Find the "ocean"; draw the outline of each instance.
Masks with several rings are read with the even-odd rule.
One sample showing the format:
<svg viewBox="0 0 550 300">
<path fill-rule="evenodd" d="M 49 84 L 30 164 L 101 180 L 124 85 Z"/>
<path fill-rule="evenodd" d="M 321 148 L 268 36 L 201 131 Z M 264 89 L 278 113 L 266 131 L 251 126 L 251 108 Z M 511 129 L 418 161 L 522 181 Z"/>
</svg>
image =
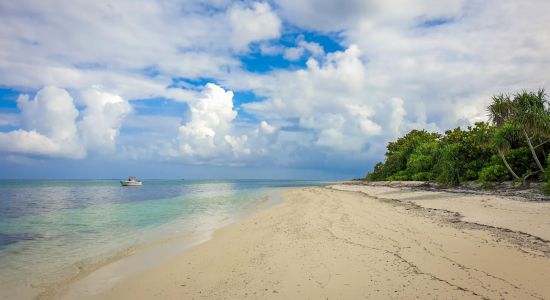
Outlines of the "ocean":
<svg viewBox="0 0 550 300">
<path fill-rule="evenodd" d="M 142 187 L 121 187 L 118 180 L 0 180 L 0 298 L 20 298 L 31 297 L 60 282 L 66 282 L 117 258 L 126 256 L 142 248 L 172 240 L 205 240 L 215 230 L 280 201 L 282 188 L 322 185 L 326 182 L 311 181 L 253 180 L 204 181 L 186 180 L 144 180 Z"/>
</svg>

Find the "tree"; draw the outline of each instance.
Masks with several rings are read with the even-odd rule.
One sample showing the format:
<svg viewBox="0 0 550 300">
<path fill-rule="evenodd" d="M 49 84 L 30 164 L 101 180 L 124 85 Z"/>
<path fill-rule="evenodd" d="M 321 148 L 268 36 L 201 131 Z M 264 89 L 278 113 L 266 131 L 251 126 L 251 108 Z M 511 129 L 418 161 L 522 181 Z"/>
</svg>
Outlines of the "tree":
<svg viewBox="0 0 550 300">
<path fill-rule="evenodd" d="M 458 186 L 460 183 L 460 167 L 461 163 L 460 158 L 460 144 L 453 143 L 444 146 L 441 150 L 439 160 L 436 166 L 436 170 L 438 171 L 438 175 L 436 179 L 439 183 L 446 185 L 453 186 Z"/>
<path fill-rule="evenodd" d="M 548 109 L 548 103 L 547 96 L 543 88 L 537 91 L 539 92 L 532 92 L 522 91 L 521 93 L 517 93 L 511 103 L 510 115 L 508 117 L 512 124 L 516 125 L 526 141 L 535 162 L 541 172 L 545 171 L 543 166 L 538 157 L 535 149 L 549 141 L 548 140 L 536 146 L 533 146 L 533 139 L 542 137 L 547 138 L 550 136 L 550 113 Z"/>
<path fill-rule="evenodd" d="M 434 180 L 447 185 L 457 185 L 464 180 L 502 181 L 511 179 L 525 181 L 531 177 L 550 180 L 550 168 L 543 174 L 544 164 L 550 164 L 550 162 L 540 160 L 540 156 L 547 158 L 550 151 L 550 103 L 544 90 L 534 92 L 523 91 L 512 96 L 505 94 L 495 95 L 487 109 L 491 123 L 480 122 L 465 129 L 459 127 L 447 131 L 442 135 L 421 130 L 414 130 L 392 142 L 388 143 L 385 161 L 377 164 L 368 178 L 372 180 Z"/>
<path fill-rule="evenodd" d="M 397 139 L 397 141 L 388 143 L 385 162 L 381 165 L 377 165 L 372 175 L 368 174 L 369 178 L 377 178 L 381 180 L 393 179 L 398 180 L 408 180 L 410 177 L 406 170 L 408 161 L 411 155 L 419 145 L 428 142 L 437 140 L 440 136 L 435 133 L 430 133 L 424 130 L 412 130 L 406 135 Z M 390 176 L 394 176 L 391 179 Z"/>
<path fill-rule="evenodd" d="M 410 175 L 411 179 L 416 180 L 430 180 L 434 179 L 433 169 L 437 161 L 440 149 L 441 142 L 438 140 L 433 140 L 435 141 L 430 141 L 420 144 L 409 157 L 407 163 L 407 170 Z"/>
<path fill-rule="evenodd" d="M 512 114 L 512 110 L 513 104 L 509 95 L 500 94 L 492 97 L 492 102 L 488 107 L 489 118 L 491 123 L 496 127 L 493 128 L 486 128 L 478 137 L 478 141 L 481 145 L 495 147 L 499 155 L 507 169 L 515 179 L 519 179 L 519 176 L 515 173 L 506 159 L 505 154 L 510 148 L 510 143 L 506 136 L 507 131 L 505 127 Z"/>
<path fill-rule="evenodd" d="M 481 122 L 477 122 L 474 127 L 470 126 L 465 130 L 458 127 L 452 130 L 447 130 L 441 139 L 442 145 L 455 144 L 459 145 L 458 150 L 459 159 L 461 160 L 460 173 L 462 180 L 475 180 L 478 178 L 478 174 L 485 166 L 492 156 L 495 148 L 491 148 L 481 145 L 477 142 L 479 135 L 484 133 L 489 126 L 487 123 Z"/>
</svg>

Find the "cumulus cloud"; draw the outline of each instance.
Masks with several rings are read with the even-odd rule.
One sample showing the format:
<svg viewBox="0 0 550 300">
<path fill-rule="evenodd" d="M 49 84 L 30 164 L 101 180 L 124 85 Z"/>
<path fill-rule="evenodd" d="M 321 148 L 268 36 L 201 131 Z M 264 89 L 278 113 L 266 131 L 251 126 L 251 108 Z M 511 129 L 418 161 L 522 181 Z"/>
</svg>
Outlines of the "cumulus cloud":
<svg viewBox="0 0 550 300">
<path fill-rule="evenodd" d="M 396 97 L 391 99 L 392 112 L 390 116 L 391 121 L 392 120 L 391 124 L 390 129 L 394 136 L 398 136 L 401 132 L 402 128 L 402 124 L 406 115 L 406 111 L 403 106 L 404 102 L 401 98 Z"/>
<path fill-rule="evenodd" d="M 545 2 L 490 1 L 475 3 L 460 0 L 444 1 L 400 1 L 397 6 L 395 2 L 379 1 L 325 1 L 321 3 L 313 1 L 291 1 L 281 0 L 277 2 L 278 11 L 286 21 L 316 31 L 338 32 L 347 50 L 325 54 L 309 60 L 305 69 L 290 71 L 274 71 L 267 74 L 242 73 L 225 81 L 230 88 L 252 90 L 266 101 L 244 105 L 245 110 L 271 122 L 287 122 L 289 127 L 305 129 L 294 134 L 312 138 L 308 153 L 319 151 L 339 151 L 354 152 L 354 159 L 381 159 L 387 141 L 416 128 L 440 131 L 486 119 L 485 107 L 494 93 L 516 91 L 523 88 L 533 89 L 550 84 L 540 70 L 550 65 L 544 54 L 550 51 L 550 45 L 544 37 L 550 34 L 549 24 L 543 12 L 550 10 L 550 4 Z M 305 50 L 297 46 L 286 50 L 286 58 L 292 60 L 302 56 Z"/>
<path fill-rule="evenodd" d="M 279 45 L 273 45 L 269 43 L 261 43 L 259 47 L 260 53 L 265 56 L 273 56 L 278 55 L 282 53 L 284 53 L 285 50 L 283 46 Z"/>
<path fill-rule="evenodd" d="M 247 146 L 248 136 L 246 135 L 236 136 L 226 135 L 225 134 L 224 139 L 231 147 L 231 149 L 235 157 L 245 156 L 251 154 L 251 149 Z"/>
<path fill-rule="evenodd" d="M 210 157 L 218 154 L 222 154 L 229 144 L 235 149 L 239 148 L 242 142 L 246 142 L 246 138 L 241 138 L 237 139 L 227 135 L 233 121 L 238 114 L 233 108 L 233 92 L 225 90 L 216 84 L 208 83 L 205 87 L 201 96 L 197 99 L 189 103 L 190 119 L 187 123 L 179 128 L 179 149 L 184 156 Z"/>
<path fill-rule="evenodd" d="M 412 1 L 402 4 L 409 9 L 396 10 L 394 6 L 378 3 L 379 10 L 371 19 L 364 18 L 356 25 L 346 29 L 345 38 L 347 42 L 357 44 L 369 61 L 367 77 L 371 79 L 365 83 L 371 90 L 389 98 L 400 97 L 409 117 L 416 114 L 419 118 L 423 115 L 428 123 L 435 123 L 441 129 L 486 119 L 485 107 L 493 94 L 500 92 L 512 92 L 523 88 L 534 89 L 548 84 L 548 80 L 538 74 L 541 67 L 550 63 L 542 58 L 550 49 L 550 45 L 545 38 L 550 32 L 544 13 L 550 9 L 550 3 L 541 1 L 526 2 L 508 1 L 493 1 L 473 2 L 454 0 L 419 3 Z"/>
<path fill-rule="evenodd" d="M 79 154 L 73 155 L 63 149 L 62 145 L 43 135 L 33 130 L 29 131 L 23 130 L 17 130 L 9 132 L 0 132 L 0 151 L 5 152 L 23 153 L 25 154 L 65 157 L 74 157 L 78 158 L 83 156 Z"/>
<path fill-rule="evenodd" d="M 296 1 L 290 0 L 277 0 L 277 4 L 282 15 L 286 20 L 292 23 L 308 29 L 329 32 L 336 32 L 352 30 L 360 26 L 367 26 L 373 23 L 382 22 L 389 24 L 408 22 L 412 19 L 427 19 L 441 17 L 450 17 L 460 14 L 467 1 L 465 0 L 449 0 L 445 1 L 431 0 L 396 0 L 392 1 L 376 0 L 350 0 L 344 1 L 330 0 L 321 2 L 313 0 Z"/>
<path fill-rule="evenodd" d="M 361 152 L 368 140 L 383 133 L 382 126 L 390 123 L 384 118 L 375 118 L 379 114 L 391 110 L 388 101 L 383 102 L 368 98 L 368 91 L 363 84 L 366 80 L 366 64 L 360 59 L 361 51 L 353 45 L 344 51 L 330 53 L 318 60 L 313 58 L 308 60 L 306 69 L 295 71 L 281 71 L 265 76 L 258 76 L 251 74 L 240 76 L 231 84 L 247 86 L 254 90 L 260 90 L 267 99 L 262 102 L 249 103 L 244 105 L 246 111 L 260 116 L 265 119 L 277 122 L 294 119 L 298 120 L 297 126 L 314 132 L 312 146 L 316 146 L 325 151 L 345 151 L 357 153 Z"/>
<path fill-rule="evenodd" d="M 115 149 L 115 143 L 116 139 L 119 134 L 119 129 L 122 124 L 123 119 L 130 113 L 132 109 L 129 103 L 120 96 L 92 89 L 83 92 L 78 99 L 86 107 L 82 114 L 82 119 L 78 122 L 78 126 L 84 145 L 89 149 L 101 152 L 113 152 Z"/>
<path fill-rule="evenodd" d="M 323 47 L 319 44 L 314 42 L 307 42 L 302 34 L 297 39 L 295 47 L 290 47 L 285 49 L 284 54 L 284 58 L 288 60 L 293 61 L 300 59 L 306 53 L 314 57 L 318 58 L 324 56 L 324 51 Z"/>
<path fill-rule="evenodd" d="M 0 50 L 0 82 L 6 86 L 14 86 L 37 90 L 46 85 L 52 85 L 70 89 L 86 89 L 92 86 L 99 86 L 126 99 L 164 96 L 169 97 L 173 95 L 167 88 L 175 77 L 217 77 L 232 67 L 238 67 L 238 60 L 231 54 L 232 42 L 227 38 L 232 33 L 226 11 L 229 5 L 227 1 L 161 1 L 146 0 L 141 2 L 100 0 L 96 1 L 82 1 L 22 0 L 23 1 L 0 3 L 0 37 L 3 41 Z M 267 7 L 261 5 L 252 10 L 252 15 L 269 16 Z"/>
<path fill-rule="evenodd" d="M 331 168 L 358 168 L 359 163 L 381 159 L 386 142 L 414 128 L 424 128 L 437 131 L 485 119 L 485 107 L 492 94 L 548 86 L 549 82 L 544 72 L 549 67 L 550 25 L 546 13 L 550 8 L 549 1 L 383 0 L 312 1 L 277 0 L 270 2 L 190 1 L 68 1 L 60 5 L 51 1 L 22 0 L 0 3 L 0 83 L 4 86 L 34 91 L 49 84 L 74 92 L 77 107 L 58 91 L 58 98 L 65 99 L 67 109 L 58 115 L 45 104 L 24 105 L 41 101 L 42 93 L 33 100 L 20 100 L 21 116 L 1 116 L 0 125 L 19 129 L 0 133 L 1 151 L 80 158 L 84 152 L 121 150 L 140 158 L 144 156 L 230 164 L 240 163 L 315 166 L 335 161 Z M 164 97 L 188 104 L 189 116 L 183 126 L 175 116 L 132 116 L 127 126 L 137 126 L 139 134 L 120 134 L 123 120 L 130 111 L 127 100 Z M 292 67 L 286 70 L 274 68 L 260 73 L 251 72 L 241 56 L 249 51 L 261 64 L 261 55 L 270 56 L 269 61 L 285 58 Z M 317 36 L 330 33 L 344 50 L 335 52 L 309 38 L 308 31 Z M 235 107 L 232 93 L 225 89 L 241 92 L 251 92 L 260 100 Z M 47 125 L 38 110 L 61 119 L 64 125 Z M 158 125 L 145 128 L 138 123 L 144 120 L 160 120 Z M 224 86 L 208 85 L 202 91 L 199 86 L 205 78 Z M 309 57 L 304 68 L 299 66 L 303 57 Z"/>
<path fill-rule="evenodd" d="M 78 137 L 78 133 L 75 121 L 78 115 L 78 111 L 74 105 L 73 100 L 67 91 L 51 86 L 47 86 L 39 91 L 36 95 L 33 100 L 29 100 L 29 95 L 21 95 L 18 100 L 18 106 L 21 111 L 22 129 L 0 134 L 0 151 L 9 152 L 15 152 L 39 155 L 79 158 L 85 156 L 85 149 L 79 144 Z"/>
<path fill-rule="evenodd" d="M 242 74 L 228 79 L 229 84 L 256 91 L 262 96 L 268 96 L 269 100 L 262 102 L 247 103 L 244 107 L 251 112 L 278 115 L 284 118 L 289 117 L 299 117 L 311 113 L 319 108 L 323 110 L 330 110 L 334 107 L 341 107 L 340 103 L 349 100 L 353 101 L 353 96 L 359 95 L 362 90 L 362 85 L 365 79 L 365 66 L 359 57 L 360 51 L 356 46 L 350 46 L 346 51 L 330 53 L 320 61 L 313 58 L 308 60 L 306 69 L 295 71 L 277 71 L 267 75 L 259 76 L 249 73 Z"/>
<path fill-rule="evenodd" d="M 277 15 L 272 11 L 270 5 L 264 2 L 257 2 L 252 4 L 252 7 L 244 7 L 240 5 L 236 5 L 231 8 L 228 13 L 232 32 L 231 33 L 231 41 L 234 48 L 238 50 L 243 50 L 252 42 L 273 39 L 279 37 L 281 30 L 281 22 Z"/>
<path fill-rule="evenodd" d="M 277 129 L 277 128 L 271 125 L 265 121 L 261 121 L 260 124 L 260 128 L 261 132 L 266 134 L 269 135 L 276 133 Z"/>
<path fill-rule="evenodd" d="M 374 122 L 370 118 L 374 115 L 374 111 L 367 106 L 363 105 L 357 105 L 351 104 L 347 106 L 349 114 L 358 120 L 359 127 L 363 133 L 369 136 L 380 134 L 382 130 L 381 126 Z"/>
<path fill-rule="evenodd" d="M 18 107 L 21 111 L 20 120 L 22 128 L 8 132 L 0 132 L 0 152 L 23 153 L 42 156 L 77 158 L 84 158 L 89 151 L 94 152 L 113 152 L 115 148 L 115 142 L 123 119 L 131 110 L 131 106 L 119 96 L 95 90 L 87 90 L 80 95 L 78 101 L 84 108 L 83 112 L 78 111 L 72 97 L 66 90 L 51 86 L 46 86 L 37 92 L 34 99 L 30 100 L 28 95 L 21 95 L 18 99 Z"/>
<path fill-rule="evenodd" d="M 304 52 L 304 49 L 300 47 L 293 47 L 285 49 L 284 54 L 284 58 L 291 61 L 295 61 L 299 59 L 303 56 Z"/>
</svg>

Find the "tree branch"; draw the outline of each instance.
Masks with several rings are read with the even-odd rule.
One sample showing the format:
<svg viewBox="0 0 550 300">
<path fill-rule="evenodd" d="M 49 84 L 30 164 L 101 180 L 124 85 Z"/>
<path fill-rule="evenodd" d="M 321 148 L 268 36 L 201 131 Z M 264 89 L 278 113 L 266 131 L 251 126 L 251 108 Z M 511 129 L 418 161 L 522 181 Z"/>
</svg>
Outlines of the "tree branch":
<svg viewBox="0 0 550 300">
<path fill-rule="evenodd" d="M 550 140 L 547 140 L 534 147 L 534 149 L 536 149 L 541 146 L 549 142 L 550 142 Z"/>
<path fill-rule="evenodd" d="M 533 175 L 537 174 L 538 173 L 542 171 L 538 170 L 536 171 L 530 171 L 530 173 L 523 177 L 523 181 L 524 181 L 528 180 L 526 179 Z"/>
</svg>

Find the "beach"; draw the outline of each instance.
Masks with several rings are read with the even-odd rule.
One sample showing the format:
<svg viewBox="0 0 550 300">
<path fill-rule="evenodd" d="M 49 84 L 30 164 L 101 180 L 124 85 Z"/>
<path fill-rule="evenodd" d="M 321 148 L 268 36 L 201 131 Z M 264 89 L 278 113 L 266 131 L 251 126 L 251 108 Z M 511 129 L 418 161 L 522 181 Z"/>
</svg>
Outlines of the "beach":
<svg viewBox="0 0 550 300">
<path fill-rule="evenodd" d="M 191 247 L 209 239 L 214 231 L 282 201 L 281 192 L 287 188 L 320 185 L 324 182 L 272 180 L 145 180 L 142 187 L 121 187 L 118 180 L 0 180 L 0 299 L 21 299 L 48 298 L 60 289 L 82 279 L 93 281 L 103 288 L 107 280 L 110 286 L 130 274 L 146 271 Z"/>
<path fill-rule="evenodd" d="M 400 187 L 353 185 L 340 184 L 326 187 L 295 188 L 284 191 L 282 202 L 216 231 L 212 239 L 192 247 L 160 263 L 120 279 L 116 273 L 111 274 L 113 280 L 111 285 L 107 277 L 100 277 L 106 282 L 98 282 L 92 274 L 69 285 L 50 297 L 65 299 L 249 299 L 436 299 L 550 299 L 550 202 L 536 202 L 501 196 L 427 191 Z"/>
</svg>

